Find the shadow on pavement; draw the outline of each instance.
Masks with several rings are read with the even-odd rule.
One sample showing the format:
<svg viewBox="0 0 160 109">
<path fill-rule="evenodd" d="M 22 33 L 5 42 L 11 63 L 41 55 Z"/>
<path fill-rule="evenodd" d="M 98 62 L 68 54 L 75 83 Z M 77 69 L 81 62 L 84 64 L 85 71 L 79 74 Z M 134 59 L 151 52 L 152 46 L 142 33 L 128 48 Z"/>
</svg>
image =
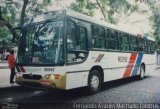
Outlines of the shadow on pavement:
<svg viewBox="0 0 160 109">
<path fill-rule="evenodd" d="M 0 88 L 0 93 L 4 93 L 2 94 L 9 93 L 13 93 L 14 95 L 15 91 L 17 94 L 17 92 L 28 91 L 34 91 L 35 89 L 21 86 L 17 85 L 16 86 L 6 87 Z"/>
<path fill-rule="evenodd" d="M 119 80 L 110 81 L 103 84 L 101 91 L 104 91 L 108 89 L 111 89 L 111 88 L 118 87 L 122 85 L 128 84 L 133 82 L 141 81 L 141 80 L 138 79 L 138 76 L 135 77 L 129 77 L 129 78 L 119 79 Z M 145 76 L 145 78 L 144 79 L 146 79 L 149 78 L 150 76 Z M 142 80 L 142 81 L 144 81 Z"/>
<path fill-rule="evenodd" d="M 35 96 L 33 96 L 30 98 L 23 98 L 25 99 L 21 101 L 25 103 L 27 103 L 25 102 L 30 103 L 68 103 L 66 102 L 81 98 L 88 96 L 93 96 L 89 94 L 88 93 L 86 89 L 86 87 L 82 87 L 84 88 L 79 88 L 66 91 L 61 90 L 57 90 L 45 91 L 42 93 Z M 139 79 L 138 81 L 136 77 L 130 77 L 132 78 L 128 78 L 119 80 L 111 81 L 112 82 L 107 82 L 103 84 L 101 89 L 100 92 L 107 91 L 107 89 L 110 89 L 121 86 L 122 85 L 128 84 L 133 82 L 140 81 Z M 19 89 L 19 91 L 23 91 L 23 89 Z M 148 76 L 146 76 L 145 79 L 150 77 Z M 29 88 L 29 90 L 33 90 L 31 89 Z"/>
<path fill-rule="evenodd" d="M 77 100 L 75 99 L 84 98 L 90 96 L 96 96 L 96 94 L 94 95 L 89 95 L 86 89 L 86 87 L 82 87 L 84 88 L 71 89 L 73 90 L 66 91 L 60 90 L 44 91 L 40 91 L 40 93 L 34 95 L 34 94 L 32 96 L 26 97 L 27 95 L 26 95 L 22 98 L 18 100 L 14 101 L 14 103 L 20 103 L 20 107 L 23 107 L 23 109 L 35 109 L 33 108 L 45 109 L 46 105 L 47 107 L 47 109 L 52 109 L 54 106 L 54 109 L 63 108 L 68 109 L 73 108 L 74 102 Z M 130 78 L 122 79 L 109 82 L 107 82 L 103 84 L 101 89 L 100 92 L 107 91 L 107 89 L 111 89 L 117 87 L 137 81 L 137 79 L 136 77 L 132 77 Z M 18 93 L 21 94 L 21 92 L 27 92 L 28 90 L 28 95 L 32 93 L 34 93 L 36 92 L 36 90 L 32 88 L 28 88 L 19 86 L 11 89 L 0 89 L 0 94 L 1 92 L 5 93 L 9 93 L 9 92 L 13 94 L 16 93 L 14 94 Z M 150 78 L 150 76 L 146 76 L 145 79 Z M 10 91 L 11 90 L 13 91 Z"/>
</svg>

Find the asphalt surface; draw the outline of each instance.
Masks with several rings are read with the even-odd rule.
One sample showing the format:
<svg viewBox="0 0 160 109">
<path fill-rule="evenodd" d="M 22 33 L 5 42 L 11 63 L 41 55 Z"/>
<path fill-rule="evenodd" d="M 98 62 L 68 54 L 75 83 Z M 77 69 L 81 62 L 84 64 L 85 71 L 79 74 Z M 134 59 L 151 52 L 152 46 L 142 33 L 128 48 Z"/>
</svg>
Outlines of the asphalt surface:
<svg viewBox="0 0 160 109">
<path fill-rule="evenodd" d="M 75 103 L 127 103 L 159 103 L 160 105 L 160 69 L 158 69 L 151 73 L 153 74 L 151 74 L 146 76 L 145 79 L 141 80 L 137 80 L 137 78 L 131 78 L 104 83 L 99 93 L 93 95 L 89 95 L 86 91 L 86 88 L 80 88 L 72 90 L 66 91 L 57 90 L 47 91 L 38 90 L 19 86 L 18 87 L 14 87 L 4 88 L 0 89 L 0 101 L 1 105 L 7 105 L 3 103 L 9 103 L 14 105 L 18 105 L 19 109 L 23 108 L 26 109 L 42 109 L 40 108 L 47 109 L 51 109 L 55 108 L 60 109 L 75 108 Z"/>
</svg>

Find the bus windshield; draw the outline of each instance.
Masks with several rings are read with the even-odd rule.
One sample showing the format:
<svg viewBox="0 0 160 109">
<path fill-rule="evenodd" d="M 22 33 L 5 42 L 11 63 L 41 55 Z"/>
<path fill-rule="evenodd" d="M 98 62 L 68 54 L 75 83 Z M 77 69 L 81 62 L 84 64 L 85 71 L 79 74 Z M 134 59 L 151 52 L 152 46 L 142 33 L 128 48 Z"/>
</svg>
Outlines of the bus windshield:
<svg viewBox="0 0 160 109">
<path fill-rule="evenodd" d="M 63 21 L 48 21 L 50 22 L 45 22 L 37 24 L 37 23 L 33 25 L 29 25 L 23 28 L 23 34 L 20 40 L 18 56 L 18 63 L 27 64 L 47 64 L 52 64 L 57 65 L 62 64 L 64 59 L 63 58 Z"/>
</svg>

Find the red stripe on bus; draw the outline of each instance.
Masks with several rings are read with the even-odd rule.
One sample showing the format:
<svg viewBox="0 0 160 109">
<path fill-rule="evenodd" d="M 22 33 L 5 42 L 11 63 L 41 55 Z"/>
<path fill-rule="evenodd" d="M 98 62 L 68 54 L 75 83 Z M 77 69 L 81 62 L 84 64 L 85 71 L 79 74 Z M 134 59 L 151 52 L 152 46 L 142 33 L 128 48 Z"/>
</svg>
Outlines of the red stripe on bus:
<svg viewBox="0 0 160 109">
<path fill-rule="evenodd" d="M 95 61 L 96 62 L 98 62 L 100 60 L 101 54 L 99 54 Z"/>
<path fill-rule="evenodd" d="M 128 63 L 127 67 L 123 76 L 123 78 L 128 77 L 129 77 L 133 68 L 137 55 L 137 53 L 132 53 L 130 57 L 130 59 Z"/>
<path fill-rule="evenodd" d="M 101 56 L 98 62 L 100 62 L 102 59 L 104 55 L 105 54 L 101 54 Z"/>
<path fill-rule="evenodd" d="M 24 70 L 23 66 L 20 66 L 20 70 L 23 72 L 25 72 L 25 68 Z"/>
</svg>

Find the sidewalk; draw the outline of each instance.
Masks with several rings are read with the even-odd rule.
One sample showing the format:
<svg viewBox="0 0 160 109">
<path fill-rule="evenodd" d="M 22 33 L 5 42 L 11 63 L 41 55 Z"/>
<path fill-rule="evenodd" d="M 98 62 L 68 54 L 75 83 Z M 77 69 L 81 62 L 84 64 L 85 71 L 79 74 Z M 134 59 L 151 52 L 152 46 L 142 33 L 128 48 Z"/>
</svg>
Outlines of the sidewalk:
<svg viewBox="0 0 160 109">
<path fill-rule="evenodd" d="M 157 64 L 156 67 L 156 69 L 160 69 L 160 64 Z"/>
<path fill-rule="evenodd" d="M 3 89 L 11 88 L 15 87 L 19 87 L 21 85 L 15 84 L 17 83 L 11 84 L 10 83 L 6 85 L 0 85 L 0 90 Z"/>
<path fill-rule="evenodd" d="M 7 66 L 3 65 L 5 66 L 0 66 L 0 69 L 7 69 L 9 67 Z"/>
<path fill-rule="evenodd" d="M 10 76 L 10 70 L 7 65 L 7 63 L 0 63 L 0 90 L 3 89 L 7 88 L 5 89 L 15 87 L 20 86 L 15 83 L 13 84 L 10 84 L 9 80 Z"/>
<path fill-rule="evenodd" d="M 0 60 L 0 69 L 7 69 L 8 67 L 7 61 L 4 61 Z"/>
</svg>

